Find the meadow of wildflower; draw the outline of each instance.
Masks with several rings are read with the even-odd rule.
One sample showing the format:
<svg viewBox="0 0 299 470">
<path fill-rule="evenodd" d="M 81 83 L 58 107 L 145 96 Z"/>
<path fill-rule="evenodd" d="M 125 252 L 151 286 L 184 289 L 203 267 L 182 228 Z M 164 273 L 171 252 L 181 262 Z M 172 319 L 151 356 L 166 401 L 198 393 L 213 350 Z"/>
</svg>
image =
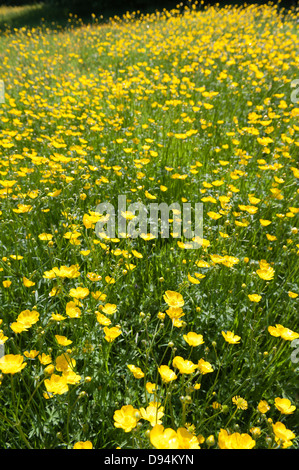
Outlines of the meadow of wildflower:
<svg viewBox="0 0 299 470">
<path fill-rule="evenodd" d="M 298 156 L 299 102 L 298 9 L 280 10 L 274 4 L 242 6 L 201 6 L 194 2 L 187 7 L 148 14 L 128 13 L 102 24 L 94 14 L 89 25 L 71 15 L 67 26 L 5 27 L 0 36 L 0 252 L 0 449 L 117 449 L 298 449 L 298 384 L 299 338 L 298 330 L 299 178 Z M 133 238 L 117 232 L 114 237 L 96 233 L 97 222 L 110 222 L 96 207 L 105 202 L 117 207 L 118 195 L 126 196 L 127 204 L 182 204 L 203 204 L 203 233 L 191 250 L 183 231 L 179 238 L 170 225 L 181 211 L 169 212 L 170 237 L 152 236 L 150 229 Z M 120 214 L 126 226 L 139 216 L 128 209 Z"/>
</svg>

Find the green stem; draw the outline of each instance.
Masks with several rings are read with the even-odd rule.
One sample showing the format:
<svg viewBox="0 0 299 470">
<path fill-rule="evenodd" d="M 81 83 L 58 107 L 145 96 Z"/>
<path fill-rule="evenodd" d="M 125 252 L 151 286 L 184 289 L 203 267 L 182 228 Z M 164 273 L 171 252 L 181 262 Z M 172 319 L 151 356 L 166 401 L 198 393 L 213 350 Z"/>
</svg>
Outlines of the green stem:
<svg viewBox="0 0 299 470">
<path fill-rule="evenodd" d="M 71 413 L 74 408 L 79 400 L 80 399 L 80 395 L 79 395 L 72 406 L 69 406 L 68 414 L 67 417 L 66 428 L 67 440 L 68 445 L 69 443 L 69 425 Z"/>
<path fill-rule="evenodd" d="M 42 383 L 44 382 L 45 378 L 43 378 L 38 384 L 33 392 L 30 397 L 24 409 L 20 419 L 19 418 L 19 423 L 20 425 L 25 415 L 27 409 L 35 394 Z"/>
<path fill-rule="evenodd" d="M 182 404 L 182 426 L 184 426 L 186 421 L 186 405 L 185 400 Z"/>
<path fill-rule="evenodd" d="M 227 428 L 229 424 L 235 415 L 238 409 L 237 407 L 229 419 L 225 426 L 225 428 Z"/>
<path fill-rule="evenodd" d="M 17 420 L 18 415 L 18 411 L 15 400 L 15 394 L 14 381 L 14 377 L 12 373 L 11 376 L 11 386 L 12 398 L 12 402 L 15 413 L 15 416 Z"/>
<path fill-rule="evenodd" d="M 26 445 L 26 446 L 28 449 L 32 449 L 32 447 L 26 437 L 22 429 L 22 428 L 19 423 L 15 423 L 15 427 L 16 427 L 21 437 Z"/>
</svg>

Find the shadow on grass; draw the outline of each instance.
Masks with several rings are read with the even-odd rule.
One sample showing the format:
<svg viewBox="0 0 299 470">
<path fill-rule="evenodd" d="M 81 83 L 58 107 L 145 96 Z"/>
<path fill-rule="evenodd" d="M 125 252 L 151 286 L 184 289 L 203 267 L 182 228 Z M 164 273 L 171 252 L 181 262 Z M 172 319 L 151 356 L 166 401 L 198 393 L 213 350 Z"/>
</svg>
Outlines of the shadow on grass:
<svg viewBox="0 0 299 470">
<path fill-rule="evenodd" d="M 30 4 L 19 6 L 7 6 L 0 4 L 0 35 L 5 31 L 13 32 L 14 29 L 27 28 L 36 28 L 65 29 L 70 23 L 70 14 L 77 15 L 78 26 L 89 23 L 93 20 L 91 14 L 96 14 L 97 18 L 100 23 L 106 23 L 111 18 L 116 15 L 121 17 L 128 11 L 137 11 L 129 7 L 124 0 L 123 6 L 118 8 L 109 7 L 104 9 L 100 9 L 86 13 L 84 9 L 80 12 L 76 11 L 73 12 L 70 8 L 64 8 L 54 2 L 50 3 L 46 2 Z M 180 3 L 179 10 L 184 11 L 184 5 L 190 5 L 189 0 L 144 0 L 144 4 L 141 0 L 139 7 L 140 13 L 144 15 L 167 9 L 177 8 Z M 205 0 L 204 4 L 214 5 L 217 2 L 219 6 L 232 5 L 244 5 L 243 0 L 214 0 Z M 297 6 L 299 0 L 280 0 L 278 7 L 288 9 Z M 247 0 L 246 4 L 265 4 L 269 1 L 257 0 Z M 273 4 L 278 3 L 274 1 Z M 74 26 L 74 19 L 72 23 Z"/>
<path fill-rule="evenodd" d="M 0 34 L 9 29 L 11 31 L 25 27 L 28 28 L 46 27 L 52 29 L 62 29 L 69 25 L 70 14 L 76 15 L 75 19 L 72 23 L 77 19 L 80 25 L 89 23 L 93 21 L 91 14 L 96 14 L 97 18 L 100 23 L 106 23 L 111 18 L 116 15 L 120 17 L 128 12 L 137 11 L 129 7 L 124 0 L 123 6 L 115 8 L 111 7 L 101 8 L 96 9 L 87 13 L 83 5 L 79 10 L 72 11 L 71 8 L 64 8 L 58 4 L 46 2 L 30 4 L 19 6 L 6 6 L 2 5 L 0 0 Z M 158 10 L 177 8 L 178 0 L 153 0 L 149 3 L 145 0 L 143 8 L 139 8 L 141 14 L 150 14 Z M 188 0 L 183 0 L 181 4 L 189 4 Z"/>
<path fill-rule="evenodd" d="M 62 9 L 46 3 L 37 4 L 18 6 L 12 6 L 8 7 L 0 4 L 0 32 L 7 30 L 19 29 L 24 27 L 32 28 L 45 26 L 48 27 L 55 27 L 59 26 L 64 27 L 68 24 L 69 12 L 67 9 Z"/>
</svg>

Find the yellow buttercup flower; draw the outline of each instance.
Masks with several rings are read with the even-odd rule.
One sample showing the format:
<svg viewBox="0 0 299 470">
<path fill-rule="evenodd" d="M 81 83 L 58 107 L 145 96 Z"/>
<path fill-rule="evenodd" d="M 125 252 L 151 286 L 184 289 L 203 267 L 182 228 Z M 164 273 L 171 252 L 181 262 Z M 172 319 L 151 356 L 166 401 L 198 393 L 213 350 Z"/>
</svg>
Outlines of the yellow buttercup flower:
<svg viewBox="0 0 299 470">
<path fill-rule="evenodd" d="M 35 282 L 31 281 L 24 276 L 22 279 L 23 281 L 24 286 L 27 287 L 31 287 L 35 285 Z"/>
<path fill-rule="evenodd" d="M 137 258 L 143 258 L 143 255 L 136 250 L 132 250 L 132 254 Z"/>
<path fill-rule="evenodd" d="M 10 326 L 12 330 L 16 333 L 20 333 L 24 331 L 26 331 L 34 324 L 38 322 L 39 318 L 39 313 L 35 310 L 29 311 L 31 310 L 24 310 L 18 315 L 17 320 L 17 321 L 12 323 Z"/>
<path fill-rule="evenodd" d="M 51 319 L 58 322 L 62 321 L 66 319 L 67 318 L 63 316 L 63 315 L 55 313 L 52 313 L 51 315 Z"/>
<path fill-rule="evenodd" d="M 66 308 L 66 314 L 71 318 L 79 318 L 81 315 L 81 311 L 76 302 L 72 301 L 71 301 L 67 303 Z"/>
<path fill-rule="evenodd" d="M 209 211 L 207 214 L 211 219 L 216 220 L 220 219 L 222 216 L 222 215 L 213 211 Z"/>
<path fill-rule="evenodd" d="M 198 438 L 184 427 L 181 427 L 177 429 L 177 436 L 179 443 L 179 449 L 200 449 Z"/>
<path fill-rule="evenodd" d="M 63 353 L 56 358 L 56 361 L 55 366 L 57 371 L 64 372 L 71 370 L 73 370 L 76 364 L 76 360 L 70 357 L 68 353 Z"/>
<path fill-rule="evenodd" d="M 256 271 L 256 272 L 261 279 L 266 280 L 268 281 L 273 279 L 274 277 L 274 269 L 271 267 L 267 268 L 269 269 L 260 269 Z"/>
<path fill-rule="evenodd" d="M 122 334 L 120 327 L 114 327 L 108 328 L 106 325 L 103 329 L 103 330 L 105 334 L 105 340 L 108 342 L 113 342 L 116 338 Z"/>
<path fill-rule="evenodd" d="M 22 204 L 18 204 L 17 209 L 14 208 L 13 211 L 16 213 L 20 214 L 30 212 L 32 210 L 32 206 L 30 205 Z"/>
<path fill-rule="evenodd" d="M 94 299 L 102 301 L 106 301 L 105 300 L 107 296 L 107 295 L 103 293 L 100 291 L 95 291 L 97 292 L 92 292 L 91 294 Z"/>
<path fill-rule="evenodd" d="M 89 295 L 89 290 L 88 288 L 78 287 L 76 288 L 74 288 L 70 289 L 69 295 L 74 298 L 79 299 L 83 299 Z"/>
<path fill-rule="evenodd" d="M 106 303 L 102 309 L 102 312 L 106 314 L 110 315 L 114 314 L 117 310 L 117 306 L 114 304 L 107 303 L 107 305 Z"/>
<path fill-rule="evenodd" d="M 212 366 L 209 362 L 204 360 L 205 359 L 200 359 L 198 362 L 198 368 L 203 375 L 209 373 L 213 372 L 214 370 Z"/>
<path fill-rule="evenodd" d="M 38 356 L 38 358 L 39 360 L 42 365 L 47 365 L 51 363 L 52 361 L 52 360 L 51 356 L 44 353 L 43 353 Z"/>
<path fill-rule="evenodd" d="M 24 359 L 22 355 L 7 354 L 0 358 L 0 369 L 3 374 L 10 374 L 14 375 L 16 373 L 20 372 L 26 367 L 27 363 L 23 363 Z"/>
<path fill-rule="evenodd" d="M 78 441 L 78 442 L 74 444 L 73 449 L 93 449 L 93 446 L 91 441 Z"/>
<path fill-rule="evenodd" d="M 258 405 L 258 411 L 263 414 L 270 410 L 270 407 L 266 400 L 261 400 Z"/>
<path fill-rule="evenodd" d="M 226 332 L 222 331 L 222 336 L 224 337 L 225 341 L 231 344 L 238 344 L 240 341 L 241 337 L 237 335 L 234 334 L 234 332 L 228 331 Z"/>
<path fill-rule="evenodd" d="M 187 334 L 183 335 L 184 340 L 186 341 L 189 346 L 195 347 L 200 345 L 204 343 L 203 338 L 203 336 L 194 332 L 190 332 Z"/>
<path fill-rule="evenodd" d="M 98 274 L 93 272 L 88 272 L 90 273 L 87 273 L 86 277 L 90 280 L 94 282 L 99 281 L 102 279 L 102 276 Z M 87 251 L 89 251 L 88 249 Z"/>
<path fill-rule="evenodd" d="M 276 241 L 277 239 L 277 237 L 273 235 L 269 234 L 266 234 L 267 239 L 270 241 Z"/>
<path fill-rule="evenodd" d="M 235 404 L 238 409 L 246 410 L 248 408 L 248 404 L 246 400 L 239 396 L 236 396 L 232 398 L 232 402 Z"/>
<path fill-rule="evenodd" d="M 70 266 L 62 266 L 59 268 L 55 267 L 52 269 L 52 273 L 53 271 L 55 277 L 66 278 L 70 278 L 70 279 L 79 277 L 80 275 L 79 269 L 79 265 L 72 265 Z"/>
<path fill-rule="evenodd" d="M 60 395 L 66 393 L 69 389 L 67 382 L 65 377 L 56 374 L 52 374 L 50 378 L 45 380 L 45 386 L 47 390 L 50 394 L 56 394 Z"/>
<path fill-rule="evenodd" d="M 163 425 L 157 423 L 150 432 L 150 441 L 153 446 L 157 449 L 179 449 L 179 439 L 176 432 L 173 429 L 169 428 L 164 429 Z"/>
<path fill-rule="evenodd" d="M 0 331 L 0 345 L 3 345 L 8 339 L 8 337 L 4 335 L 3 331 L 1 329 Z"/>
<path fill-rule="evenodd" d="M 66 379 L 66 383 L 72 385 L 74 385 L 80 382 L 81 378 L 81 376 L 74 371 L 70 370 L 66 370 L 68 371 L 63 371 L 62 376 L 63 377 Z"/>
<path fill-rule="evenodd" d="M 275 407 L 283 414 L 288 414 L 286 415 L 293 414 L 296 409 L 296 406 L 291 404 L 291 402 L 289 399 L 285 398 L 281 398 L 277 397 L 276 399 L 275 397 Z"/>
<path fill-rule="evenodd" d="M 0 184 L 5 188 L 10 188 L 14 186 L 17 182 L 17 180 L 2 180 L 1 182 L 0 180 Z"/>
<path fill-rule="evenodd" d="M 126 220 L 130 220 L 129 221 L 134 219 L 135 217 L 136 219 L 136 215 L 130 211 L 121 211 L 122 218 L 123 216 Z"/>
<path fill-rule="evenodd" d="M 2 282 L 4 288 L 9 288 L 11 286 L 12 282 L 13 281 L 7 280 L 6 280 Z"/>
<path fill-rule="evenodd" d="M 145 193 L 146 198 L 151 199 L 156 199 L 156 196 L 155 196 L 150 193 L 148 193 L 150 192 L 146 190 Z"/>
<path fill-rule="evenodd" d="M 258 303 L 261 300 L 262 296 L 257 294 L 249 294 L 248 297 L 250 301 Z"/>
<path fill-rule="evenodd" d="M 295 339 L 299 338 L 299 334 L 287 328 L 286 328 L 279 324 L 276 324 L 275 327 L 271 326 L 268 327 L 268 332 L 273 336 L 277 337 L 281 337 L 285 340 L 288 341 L 292 341 Z"/>
<path fill-rule="evenodd" d="M 20 322 L 13 322 L 12 324 L 11 322 L 10 328 L 16 333 L 21 333 L 28 330 L 30 327 L 30 326 Z"/>
<path fill-rule="evenodd" d="M 280 337 L 281 335 L 281 331 L 283 328 L 283 326 L 278 324 L 277 323 L 275 327 L 271 326 L 268 327 L 268 331 L 272 336 L 276 337 Z"/>
<path fill-rule="evenodd" d="M 171 369 L 166 365 L 161 365 L 158 369 L 158 371 L 161 377 L 163 382 L 167 383 L 173 381 L 177 379 L 177 376 L 173 370 Z"/>
<path fill-rule="evenodd" d="M 229 434 L 225 429 L 221 429 L 218 436 L 218 445 L 220 449 L 251 449 L 256 446 L 256 441 L 252 439 L 250 435 L 246 433 L 241 434 L 236 432 L 236 433 Z"/>
<path fill-rule="evenodd" d="M 51 241 L 53 239 L 53 235 L 48 233 L 42 233 L 38 235 L 38 238 L 43 241 Z"/>
<path fill-rule="evenodd" d="M 103 326 L 108 326 L 112 323 L 110 319 L 101 313 L 97 311 L 95 311 L 98 323 Z"/>
<path fill-rule="evenodd" d="M 264 219 L 260 219 L 260 224 L 265 227 L 271 224 L 272 222 L 269 220 Z"/>
<path fill-rule="evenodd" d="M 287 429 L 284 423 L 280 422 L 276 422 L 275 424 L 272 424 L 273 431 L 278 442 L 280 440 L 284 442 L 285 441 L 290 441 L 296 437 L 296 436 L 291 430 Z"/>
<path fill-rule="evenodd" d="M 162 419 L 164 415 L 164 407 L 160 405 L 162 404 L 160 403 L 154 402 L 150 402 L 146 409 L 144 408 L 140 408 L 139 412 L 140 410 L 141 417 L 145 420 L 149 421 L 152 427 L 156 425 L 156 424 L 160 424 L 162 423 Z"/>
<path fill-rule="evenodd" d="M 39 313 L 35 310 L 29 311 L 31 310 L 24 310 L 19 314 L 17 318 L 17 322 L 21 323 L 29 327 L 36 323 L 39 319 Z"/>
<path fill-rule="evenodd" d="M 34 350 L 29 350 L 31 351 L 26 351 L 24 352 L 24 356 L 30 359 L 33 359 L 38 356 L 39 352 L 40 351 Z"/>
<path fill-rule="evenodd" d="M 180 318 L 185 315 L 181 307 L 170 307 L 170 308 L 166 310 L 166 314 L 170 317 L 173 323 L 173 324 L 178 321 L 179 321 Z"/>
<path fill-rule="evenodd" d="M 177 308 L 183 307 L 184 303 L 184 301 L 183 297 L 180 293 L 173 291 L 168 290 L 168 291 L 165 292 L 164 296 L 163 296 L 166 303 L 171 307 L 179 307 Z"/>
<path fill-rule="evenodd" d="M 67 339 L 65 336 L 57 335 L 55 335 L 55 337 L 59 345 L 64 346 L 69 346 L 67 345 L 72 344 L 72 341 Z"/>
<path fill-rule="evenodd" d="M 144 377 L 144 374 L 142 370 L 138 367 L 134 365 L 130 364 L 127 365 L 128 368 L 133 374 L 135 378 L 139 379 Z"/>
<path fill-rule="evenodd" d="M 143 240 L 148 241 L 155 239 L 157 237 L 154 234 L 150 233 L 144 234 L 146 233 L 142 233 L 140 236 Z"/>
<path fill-rule="evenodd" d="M 116 410 L 113 417 L 114 419 L 114 426 L 122 429 L 127 433 L 131 431 L 135 428 L 140 418 L 140 414 L 138 409 L 136 409 L 131 405 L 124 405 L 120 410 Z"/>
<path fill-rule="evenodd" d="M 200 281 L 192 276 L 188 273 L 188 278 L 189 282 L 191 282 L 193 284 L 199 284 L 200 282 Z"/>
<path fill-rule="evenodd" d="M 283 328 L 280 333 L 281 336 L 284 340 L 289 341 L 293 341 L 295 339 L 299 338 L 299 333 L 297 333 L 287 328 Z"/>
<path fill-rule="evenodd" d="M 157 388 L 156 384 L 149 382 L 147 382 L 146 385 L 146 389 L 149 394 L 151 394 L 155 393 L 155 392 Z"/>
<path fill-rule="evenodd" d="M 188 360 L 184 360 L 181 356 L 175 356 L 172 362 L 173 366 L 179 370 L 181 374 L 190 374 L 194 372 L 197 368 L 197 365 L 193 363 L 194 362 Z"/>
<path fill-rule="evenodd" d="M 268 264 L 266 260 L 262 260 L 259 262 L 260 268 L 256 272 L 261 279 L 266 280 L 271 280 L 274 278 L 275 270 Z"/>
<path fill-rule="evenodd" d="M 46 375 L 50 375 L 54 373 L 55 369 L 55 366 L 52 364 L 50 364 L 46 366 L 44 370 L 44 374 Z"/>
</svg>

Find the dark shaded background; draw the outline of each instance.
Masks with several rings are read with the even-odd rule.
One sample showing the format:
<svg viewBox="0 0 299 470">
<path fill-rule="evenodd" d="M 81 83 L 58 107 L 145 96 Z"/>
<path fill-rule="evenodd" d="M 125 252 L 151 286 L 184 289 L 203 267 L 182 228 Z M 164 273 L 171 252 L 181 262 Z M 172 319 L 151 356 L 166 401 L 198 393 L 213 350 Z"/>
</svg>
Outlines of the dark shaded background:
<svg viewBox="0 0 299 470">
<path fill-rule="evenodd" d="M 170 10 L 174 8 L 184 11 L 184 6 L 193 4 L 194 0 L 189 1 L 187 0 L 0 0 L 0 5 L 13 6 L 32 5 L 32 8 L 19 11 L 12 11 L 12 14 L 0 17 L 0 35 L 8 28 L 35 27 L 64 28 L 69 26 L 69 13 L 76 14 L 80 23 L 87 24 L 94 21 L 91 15 L 93 12 L 100 23 L 104 23 L 108 21 L 116 15 L 121 18 L 127 12 L 135 12 L 137 17 L 140 14 L 149 14 L 165 9 Z M 256 4 L 260 5 L 269 3 L 268 1 L 258 0 L 249 0 L 246 2 L 239 0 L 204 0 L 203 6 L 199 0 L 196 9 L 200 10 L 204 8 L 208 5 L 213 5 L 217 4 L 222 7 L 226 5 L 247 5 Z M 278 5 L 279 9 L 283 8 L 285 13 L 292 7 L 298 7 L 299 0 L 273 0 L 272 4 Z"/>
<path fill-rule="evenodd" d="M 190 1 L 182 0 L 101 0 L 44 0 L 44 2 L 50 5 L 54 8 L 61 9 L 61 13 L 67 11 L 83 15 L 90 15 L 91 13 L 100 14 L 107 12 L 111 12 L 111 15 L 124 13 L 127 11 L 134 11 L 138 10 L 142 13 L 145 12 L 149 12 L 166 8 L 168 9 L 175 8 L 179 3 L 182 9 L 184 5 L 190 5 Z M 268 1 L 256 0 L 249 0 L 245 2 L 240 0 L 220 0 L 216 1 L 210 0 L 205 0 L 204 4 L 214 5 L 217 3 L 221 6 L 227 5 L 262 4 L 268 3 Z M 37 4 L 41 1 L 35 0 L 0 0 L 0 4 L 11 5 Z M 293 6 L 298 6 L 299 0 L 287 0 L 275 1 L 275 0 L 271 3 L 277 4 L 281 7 L 285 8 L 289 8 Z M 199 1 L 198 8 L 202 8 Z"/>
</svg>

